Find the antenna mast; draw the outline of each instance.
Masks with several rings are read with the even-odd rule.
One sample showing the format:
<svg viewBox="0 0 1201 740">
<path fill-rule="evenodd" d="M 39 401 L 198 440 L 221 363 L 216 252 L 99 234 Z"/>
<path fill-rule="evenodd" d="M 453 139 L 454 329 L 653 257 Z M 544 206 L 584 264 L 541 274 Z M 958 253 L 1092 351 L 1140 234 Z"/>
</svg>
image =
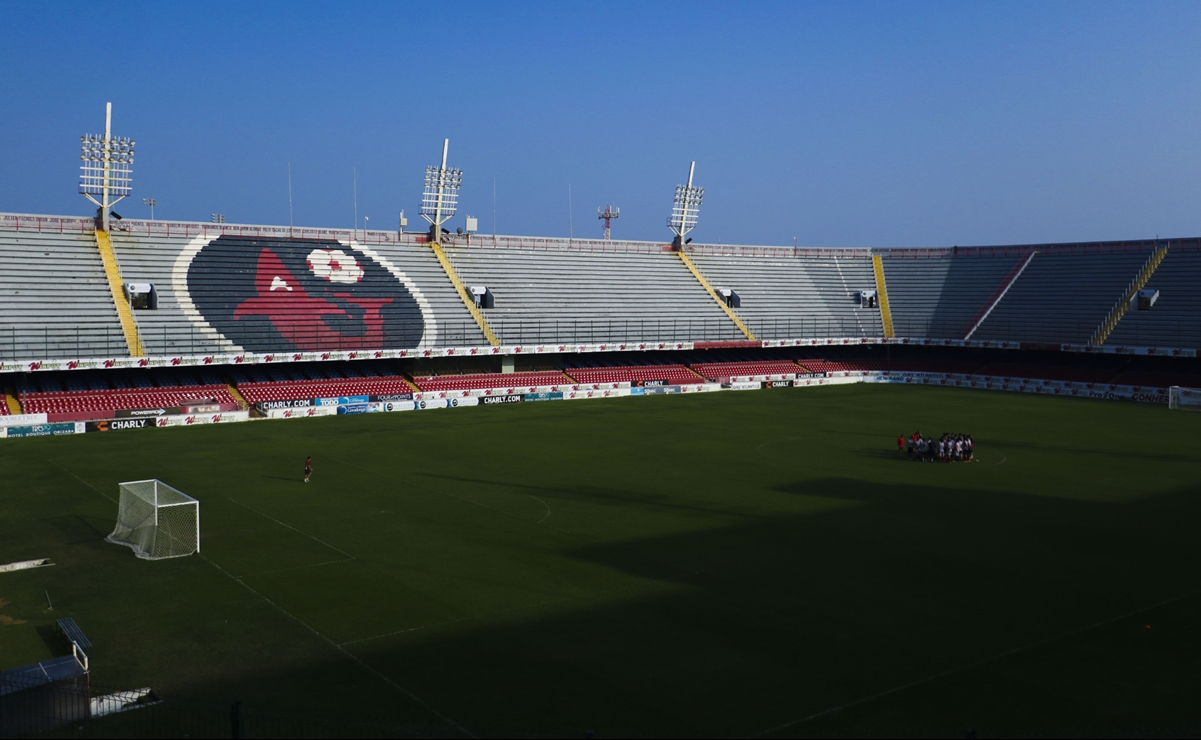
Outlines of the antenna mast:
<svg viewBox="0 0 1201 740">
<path fill-rule="evenodd" d="M 607 206 L 604 210 L 598 209 L 598 219 L 604 220 L 603 233 L 603 239 L 607 241 L 611 239 L 611 220 L 616 220 L 620 214 L 620 209 L 612 206 Z"/>
</svg>

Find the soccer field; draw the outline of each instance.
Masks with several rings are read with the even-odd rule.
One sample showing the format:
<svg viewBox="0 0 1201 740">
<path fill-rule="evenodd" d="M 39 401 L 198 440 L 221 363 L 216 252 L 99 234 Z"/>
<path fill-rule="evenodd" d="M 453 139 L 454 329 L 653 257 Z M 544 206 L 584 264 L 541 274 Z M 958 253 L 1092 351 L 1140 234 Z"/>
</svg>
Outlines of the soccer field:
<svg viewBox="0 0 1201 740">
<path fill-rule="evenodd" d="M 755 735 L 964 734 L 1200 733 L 1201 587 L 1201 416 L 1150 405 L 924 387 L 850 386 L 546 403 L 13 440 L 0 442 L 0 563 L 49 556 L 56 566 L 0 575 L 0 655 L 5 669 L 51 657 L 47 628 L 60 616 L 74 617 L 92 641 L 92 682 L 321 716 L 352 717 L 426 735 Z M 149 563 L 102 539 L 114 525 L 118 481 L 158 478 L 201 501 L 202 554 Z M 978 463 L 914 464 L 897 455 L 895 438 L 916 431 L 973 433 Z M 305 455 L 315 458 L 312 483 L 301 483 Z"/>
</svg>

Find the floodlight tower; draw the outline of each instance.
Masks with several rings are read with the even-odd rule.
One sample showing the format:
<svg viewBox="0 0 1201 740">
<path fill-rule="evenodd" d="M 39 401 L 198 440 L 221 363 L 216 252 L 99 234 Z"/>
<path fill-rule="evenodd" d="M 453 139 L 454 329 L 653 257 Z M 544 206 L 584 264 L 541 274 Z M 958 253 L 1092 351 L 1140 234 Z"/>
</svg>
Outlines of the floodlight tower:
<svg viewBox="0 0 1201 740">
<path fill-rule="evenodd" d="M 109 217 L 112 206 L 131 193 L 131 178 L 135 142 L 127 137 L 112 137 L 111 132 L 111 101 L 106 106 L 105 132 L 103 136 L 88 134 L 81 136 L 82 160 L 79 192 L 99 207 L 101 219 L 101 229 L 107 232 L 109 228 Z"/>
<path fill-rule="evenodd" d="M 598 207 L 598 219 L 604 220 L 603 237 L 604 240 L 610 240 L 611 234 L 611 220 L 616 220 L 620 214 L 620 209 L 609 206 L 608 205 L 603 211 Z"/>
<path fill-rule="evenodd" d="M 673 249 L 680 250 L 686 242 L 685 237 L 697 224 L 699 210 L 704 194 L 704 189 L 693 187 L 693 178 L 695 167 L 695 160 L 690 165 L 687 185 L 678 185 L 675 194 L 672 213 L 668 220 L 668 227 L 676 235 L 672 243 Z"/>
<path fill-rule="evenodd" d="M 423 197 L 420 213 L 430 224 L 430 243 L 440 243 L 442 225 L 454 215 L 457 205 L 457 199 L 462 179 L 462 171 L 458 169 L 447 169 L 447 160 L 449 139 L 444 139 L 441 167 L 427 167 Z"/>
</svg>

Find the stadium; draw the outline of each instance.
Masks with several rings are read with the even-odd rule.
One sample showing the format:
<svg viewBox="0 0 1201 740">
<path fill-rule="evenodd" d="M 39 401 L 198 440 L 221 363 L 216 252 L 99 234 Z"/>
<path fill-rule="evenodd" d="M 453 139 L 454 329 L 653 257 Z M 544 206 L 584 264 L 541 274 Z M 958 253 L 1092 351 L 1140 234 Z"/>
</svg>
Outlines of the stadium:
<svg viewBox="0 0 1201 740">
<path fill-rule="evenodd" d="M 421 210 L 429 229 L 368 230 L 119 218 L 111 207 L 129 194 L 134 142 L 106 134 L 84 138 L 80 192 L 96 205 L 95 217 L 0 213 L 0 511 L 0 736 L 536 736 L 725 735 L 767 737 L 904 734 L 1196 734 L 1194 686 L 1198 493 L 1197 409 L 1201 404 L 1201 237 L 945 248 L 824 248 L 694 243 L 703 194 L 690 171 L 667 216 L 669 242 L 505 236 L 452 225 L 462 173 L 443 163 L 427 170 Z M 939 438 L 965 441 L 935 454 Z"/>
</svg>

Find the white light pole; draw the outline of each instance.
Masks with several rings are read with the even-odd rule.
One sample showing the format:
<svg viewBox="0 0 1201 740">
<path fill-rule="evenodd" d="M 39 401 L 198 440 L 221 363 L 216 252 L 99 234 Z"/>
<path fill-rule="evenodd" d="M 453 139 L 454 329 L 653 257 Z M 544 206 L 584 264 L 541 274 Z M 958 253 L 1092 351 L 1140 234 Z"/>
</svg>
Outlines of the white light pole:
<svg viewBox="0 0 1201 740">
<path fill-rule="evenodd" d="M 366 241 L 367 231 L 367 225 L 369 220 L 369 216 L 363 216 L 363 240 Z"/>
<path fill-rule="evenodd" d="M 462 171 L 457 169 L 447 169 L 447 160 L 449 139 L 444 139 L 441 166 L 437 168 L 427 167 L 425 177 L 425 184 L 420 214 L 430 223 L 430 243 L 440 243 L 442 225 L 454 216 L 457 206 L 457 199 L 462 180 Z"/>
<path fill-rule="evenodd" d="M 157 203 L 156 199 L 152 198 L 143 198 L 143 204 L 149 206 L 151 210 L 151 221 L 154 221 L 154 208 Z"/>
<path fill-rule="evenodd" d="M 135 142 L 127 137 L 114 138 L 111 134 L 111 101 L 106 106 L 105 132 L 103 136 L 86 134 L 81 137 L 82 160 L 79 192 L 100 208 L 101 229 L 107 232 L 109 228 L 109 217 L 112 206 L 131 193 L 131 176 Z M 98 194 L 101 200 L 95 199 Z"/>
<path fill-rule="evenodd" d="M 668 220 L 668 226 L 675 235 L 672 244 L 675 249 L 682 249 L 685 243 L 685 237 L 697 224 L 699 208 L 703 199 L 704 189 L 693 187 L 693 178 L 695 167 L 695 160 L 690 166 L 687 185 L 679 185 L 676 190 L 672 213 Z"/>
</svg>

